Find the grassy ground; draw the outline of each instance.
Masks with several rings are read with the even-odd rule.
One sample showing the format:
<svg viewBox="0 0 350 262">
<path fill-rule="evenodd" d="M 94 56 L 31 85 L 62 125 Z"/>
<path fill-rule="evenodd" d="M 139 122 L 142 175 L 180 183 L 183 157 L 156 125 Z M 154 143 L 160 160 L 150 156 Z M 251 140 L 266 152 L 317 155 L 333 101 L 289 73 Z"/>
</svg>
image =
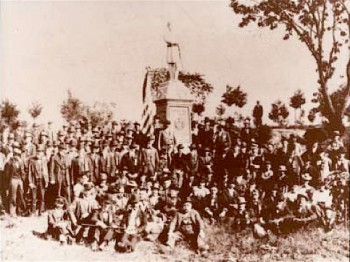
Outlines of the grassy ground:
<svg viewBox="0 0 350 262">
<path fill-rule="evenodd" d="M 209 258 L 204 258 L 190 250 L 183 244 L 172 251 L 168 251 L 163 245 L 146 242 L 141 242 L 137 247 L 135 252 L 131 254 L 117 254 L 113 249 L 112 243 L 104 252 L 93 252 L 85 246 L 60 246 L 58 242 L 41 239 L 40 234 L 46 230 L 46 217 L 34 218 L 20 218 L 13 220 L 3 216 L 0 225 L 0 261 L 16 260 L 35 261 L 49 261 L 58 260 L 81 261 L 192 261 L 269 261 L 349 261 L 349 227 L 339 226 L 330 233 L 326 234 L 315 228 L 310 230 L 268 240 L 257 240 L 248 232 L 232 234 L 227 226 L 211 226 L 207 228 L 207 236 L 211 247 Z"/>
</svg>

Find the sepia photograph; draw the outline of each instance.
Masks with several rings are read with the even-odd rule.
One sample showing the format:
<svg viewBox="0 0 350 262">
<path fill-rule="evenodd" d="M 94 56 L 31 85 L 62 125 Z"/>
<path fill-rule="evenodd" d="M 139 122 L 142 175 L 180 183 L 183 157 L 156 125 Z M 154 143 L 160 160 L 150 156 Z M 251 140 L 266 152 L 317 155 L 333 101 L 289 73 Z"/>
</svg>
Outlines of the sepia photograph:
<svg viewBox="0 0 350 262">
<path fill-rule="evenodd" d="M 0 0 L 0 261 L 64 261 L 217 262 L 348 262 L 350 258 L 349 190 L 350 184 L 350 0 L 35 0 Z"/>
</svg>

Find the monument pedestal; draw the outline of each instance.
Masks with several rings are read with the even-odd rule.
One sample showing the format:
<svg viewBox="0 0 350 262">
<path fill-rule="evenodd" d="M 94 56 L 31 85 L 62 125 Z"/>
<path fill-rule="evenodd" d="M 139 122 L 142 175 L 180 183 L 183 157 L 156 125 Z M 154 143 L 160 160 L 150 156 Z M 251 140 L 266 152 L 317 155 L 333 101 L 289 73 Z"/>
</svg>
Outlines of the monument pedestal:
<svg viewBox="0 0 350 262">
<path fill-rule="evenodd" d="M 193 103 L 192 95 L 187 87 L 183 83 L 176 79 L 173 79 L 169 81 L 164 83 L 159 87 L 157 99 L 153 102 L 156 104 L 156 115 L 160 117 L 161 121 L 170 120 L 174 133 L 177 144 L 182 144 L 186 146 L 190 145 L 192 143 L 191 128 L 191 121 L 192 101 Z"/>
</svg>

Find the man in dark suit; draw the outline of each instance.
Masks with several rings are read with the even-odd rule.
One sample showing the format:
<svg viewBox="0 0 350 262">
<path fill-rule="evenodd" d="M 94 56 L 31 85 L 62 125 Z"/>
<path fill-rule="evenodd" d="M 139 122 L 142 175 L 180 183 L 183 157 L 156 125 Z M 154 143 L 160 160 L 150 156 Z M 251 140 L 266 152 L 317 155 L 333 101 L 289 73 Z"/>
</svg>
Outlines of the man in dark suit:
<svg viewBox="0 0 350 262">
<path fill-rule="evenodd" d="M 204 121 L 204 127 L 200 129 L 198 134 L 200 147 L 201 149 L 208 148 L 212 149 L 213 145 L 213 131 L 210 125 L 210 119 L 206 117 Z"/>
<path fill-rule="evenodd" d="M 225 130 L 223 125 L 221 123 L 218 127 L 217 131 L 214 135 L 213 137 L 213 141 L 215 153 L 215 155 L 219 155 L 223 152 L 225 147 L 231 148 L 232 143 L 230 133 Z"/>
<path fill-rule="evenodd" d="M 244 121 L 244 127 L 241 129 L 240 136 L 242 140 L 243 141 L 247 143 L 247 144 L 249 148 L 251 140 L 254 136 L 254 132 L 250 125 L 250 119 L 248 118 L 247 117 Z"/>
<path fill-rule="evenodd" d="M 141 147 L 145 147 L 146 145 L 146 138 L 145 134 L 141 131 L 140 127 L 140 123 L 139 122 L 135 122 L 134 125 L 134 131 L 133 138 L 134 142 L 140 146 Z"/>
<path fill-rule="evenodd" d="M 32 214 L 36 214 L 36 207 L 38 194 L 40 196 L 39 201 L 40 205 L 39 206 L 39 215 L 45 211 L 45 197 L 46 189 L 48 186 L 49 182 L 48 169 L 48 165 L 46 157 L 44 153 L 45 148 L 44 144 L 39 144 L 37 151 L 37 156 L 33 158 L 30 162 L 29 167 L 29 175 L 28 177 L 29 187 L 32 193 Z"/>
<path fill-rule="evenodd" d="M 230 217 L 234 215 L 235 208 L 237 204 L 237 200 L 239 196 L 239 194 L 236 189 L 236 186 L 234 180 L 230 180 L 232 181 L 229 181 L 228 186 L 227 188 L 223 190 L 222 194 L 220 196 L 220 203 L 222 211 L 219 215 L 222 218 L 226 217 Z"/>
<path fill-rule="evenodd" d="M 71 204 L 71 186 L 72 180 L 69 173 L 67 168 L 66 145 L 64 144 L 60 144 L 59 147 L 59 152 L 54 156 L 53 157 L 50 169 L 50 174 L 49 172 L 50 179 L 50 183 L 55 185 L 57 190 L 56 192 L 56 196 L 59 197 L 63 196 L 65 197 L 67 202 Z"/>
<path fill-rule="evenodd" d="M 230 177 L 234 177 L 239 175 L 243 167 L 243 157 L 240 151 L 240 146 L 236 144 L 235 144 L 233 148 L 233 151 L 229 151 L 223 161 L 224 161 L 224 167 L 228 170 Z"/>
<path fill-rule="evenodd" d="M 202 174 L 206 173 L 208 170 L 213 168 L 213 164 L 214 164 L 212 153 L 210 148 L 206 147 L 205 149 L 204 147 L 204 154 L 201 158 L 200 156 L 199 169 L 199 173 Z"/>
<path fill-rule="evenodd" d="M 114 210 L 113 206 L 113 202 L 111 199 L 105 198 L 101 209 L 93 211 L 92 218 L 91 216 L 91 221 L 96 227 L 93 228 L 94 234 L 94 240 L 92 244 L 92 251 L 98 251 L 96 250 L 102 251 L 107 245 L 111 240 L 113 240 L 116 235 L 116 229 L 120 228 L 122 220 L 118 220 L 118 218 Z"/>
<path fill-rule="evenodd" d="M 127 253 L 133 252 L 137 243 L 141 239 L 140 236 L 143 231 L 144 231 L 147 224 L 147 217 L 145 213 L 141 209 L 139 206 L 140 199 L 139 199 L 138 195 L 132 195 L 129 202 L 129 205 L 126 212 L 124 216 L 124 225 L 125 229 L 120 241 L 116 240 L 116 250 L 122 252 L 129 252 Z"/>
<path fill-rule="evenodd" d="M 138 176 L 141 170 L 142 166 L 141 155 L 139 154 L 137 154 L 136 148 L 137 148 L 136 144 L 133 143 L 131 146 L 129 151 L 125 154 L 124 155 L 121 160 L 121 165 L 122 167 L 126 166 L 128 168 L 129 172 L 129 176 L 134 179 L 136 179 Z"/>
<path fill-rule="evenodd" d="M 260 101 L 257 101 L 257 103 L 254 108 L 253 111 L 254 122 L 257 129 L 258 128 L 262 125 L 263 108 L 260 104 Z"/>
<path fill-rule="evenodd" d="M 184 154 L 184 147 L 181 143 L 178 146 L 178 152 L 174 154 L 174 155 L 171 162 L 171 169 L 174 173 L 175 178 L 179 187 L 182 187 L 182 184 L 187 175 L 189 166 L 189 156 L 186 154 Z"/>
<path fill-rule="evenodd" d="M 17 217 L 16 210 L 19 210 L 22 206 L 22 211 L 25 212 L 26 210 L 26 204 L 24 200 L 24 188 L 23 183 L 26 178 L 25 173 L 23 160 L 21 158 L 21 153 L 20 146 L 17 141 L 12 144 L 13 150 L 13 156 L 8 162 L 6 167 L 7 177 L 9 177 L 10 184 L 9 191 L 10 202 L 9 206 L 10 216 Z M 17 203 L 17 194 L 19 197 L 20 203 Z"/>
<path fill-rule="evenodd" d="M 149 177 L 154 177 L 155 173 L 158 169 L 159 161 L 159 157 L 158 152 L 153 146 L 155 138 L 153 135 L 147 137 L 147 142 L 146 147 L 142 149 L 142 159 L 143 173 L 147 175 Z"/>
<path fill-rule="evenodd" d="M 188 172 L 190 175 L 194 175 L 198 173 L 199 169 L 199 157 L 196 144 L 191 144 L 190 148 L 191 152 L 189 154 L 189 167 Z"/>
</svg>

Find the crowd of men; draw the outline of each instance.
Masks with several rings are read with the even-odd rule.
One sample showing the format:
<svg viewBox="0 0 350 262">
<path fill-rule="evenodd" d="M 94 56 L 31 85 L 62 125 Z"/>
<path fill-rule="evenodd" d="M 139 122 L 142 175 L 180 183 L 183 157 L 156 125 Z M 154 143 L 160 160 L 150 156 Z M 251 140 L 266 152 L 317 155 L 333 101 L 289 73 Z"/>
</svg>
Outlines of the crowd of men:
<svg viewBox="0 0 350 262">
<path fill-rule="evenodd" d="M 93 127 L 90 122 L 75 122 L 65 125 L 56 133 L 52 131 L 50 124 L 44 128 L 35 127 L 31 130 L 20 128 L 12 132 L 3 132 L 0 150 L 1 212 L 13 216 L 34 216 L 48 213 L 48 235 L 64 243 L 88 244 L 94 251 L 103 250 L 110 242 L 115 241 L 115 249 L 119 252 L 132 252 L 138 240 L 160 241 L 172 249 L 179 240 L 186 241 L 203 255 L 207 254 L 209 248 L 205 228 L 205 224 L 230 223 L 233 232 L 250 229 L 258 237 L 265 237 L 270 234 L 285 234 L 313 224 L 329 231 L 338 223 L 347 222 L 349 198 L 349 166 L 348 153 L 338 131 L 334 132 L 330 141 L 321 144 L 315 140 L 300 144 L 298 136 L 283 137 L 277 144 L 261 144 L 255 128 L 251 127 L 250 119 L 244 120 L 244 127 L 239 130 L 231 121 L 215 121 L 205 117 L 203 122 L 193 124 L 192 143 L 187 149 L 183 144 L 178 144 L 170 121 L 162 122 L 155 117 L 153 135 L 142 134 L 139 123 L 123 124 L 114 121 L 102 126 Z"/>
</svg>

